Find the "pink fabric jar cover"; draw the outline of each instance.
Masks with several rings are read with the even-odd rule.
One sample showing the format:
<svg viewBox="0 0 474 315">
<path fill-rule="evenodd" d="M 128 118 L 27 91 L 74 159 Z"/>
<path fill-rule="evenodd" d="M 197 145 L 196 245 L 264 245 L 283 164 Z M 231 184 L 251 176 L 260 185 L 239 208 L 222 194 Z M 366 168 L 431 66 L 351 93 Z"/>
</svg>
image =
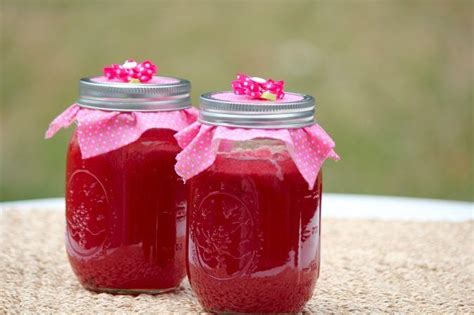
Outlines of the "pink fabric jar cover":
<svg viewBox="0 0 474 315">
<path fill-rule="evenodd" d="M 44 138 L 50 138 L 56 134 L 61 128 L 65 128 L 69 126 L 75 121 L 77 125 L 77 136 L 82 155 L 84 159 L 93 157 L 122 147 L 135 141 L 147 130 L 156 128 L 169 129 L 179 132 L 197 120 L 198 111 L 194 108 L 173 111 L 139 112 L 141 111 L 130 112 L 108 111 L 86 108 L 73 104 L 51 122 Z"/>
<path fill-rule="evenodd" d="M 263 129 L 242 128 L 210 125 L 198 121 L 174 135 L 183 150 L 177 156 L 176 171 L 185 181 L 202 172 L 214 163 L 221 140 L 244 141 L 259 138 L 266 138 L 280 140 L 285 143 L 291 157 L 295 163 L 299 171 L 308 184 L 309 188 L 313 188 L 318 174 L 323 163 L 328 158 L 335 160 L 340 159 L 334 150 L 335 144 L 328 134 L 316 123 L 310 126 L 301 128 Z M 254 100 L 245 95 L 237 95 L 226 92 L 214 96 L 220 100 L 247 103 L 256 102 L 264 105 L 266 101 Z M 276 102 L 290 102 L 300 99 L 293 94 L 286 94 Z"/>
</svg>

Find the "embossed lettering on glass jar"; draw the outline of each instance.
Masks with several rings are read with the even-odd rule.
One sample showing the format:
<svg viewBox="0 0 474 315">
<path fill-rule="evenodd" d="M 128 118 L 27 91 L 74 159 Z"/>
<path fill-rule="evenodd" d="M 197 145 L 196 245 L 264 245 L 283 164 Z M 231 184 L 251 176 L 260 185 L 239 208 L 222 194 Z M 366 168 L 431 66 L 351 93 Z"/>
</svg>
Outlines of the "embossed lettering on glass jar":
<svg viewBox="0 0 474 315">
<path fill-rule="evenodd" d="M 187 182 L 188 219 L 187 260 L 187 273 L 191 286 L 205 310 L 217 312 L 257 313 L 262 312 L 299 312 L 311 296 L 319 273 L 320 251 L 320 225 L 322 184 L 321 165 L 326 158 L 338 159 L 332 140 L 314 121 L 314 99 L 306 95 L 287 93 L 281 100 L 273 101 L 250 100 L 247 96 L 234 95 L 230 92 L 207 93 L 201 97 L 201 110 L 199 121 L 175 135 L 183 150 L 178 156 L 176 170 Z"/>
<path fill-rule="evenodd" d="M 185 186 L 174 170 L 175 158 L 180 149 L 174 137 L 175 133 L 195 121 L 197 117 L 196 111 L 190 108 L 190 85 L 188 81 L 176 78 L 155 76 L 147 83 L 126 83 L 101 77 L 86 78 L 80 81 L 80 96 L 78 102 L 70 107 L 51 124 L 46 137 L 50 137 L 60 128 L 76 122 L 77 127 L 70 141 L 67 156 L 66 183 L 66 248 L 71 266 L 84 287 L 91 290 L 115 293 L 158 293 L 172 290 L 177 287 L 185 276 L 185 255 L 184 251 L 186 202 L 185 197 Z"/>
</svg>

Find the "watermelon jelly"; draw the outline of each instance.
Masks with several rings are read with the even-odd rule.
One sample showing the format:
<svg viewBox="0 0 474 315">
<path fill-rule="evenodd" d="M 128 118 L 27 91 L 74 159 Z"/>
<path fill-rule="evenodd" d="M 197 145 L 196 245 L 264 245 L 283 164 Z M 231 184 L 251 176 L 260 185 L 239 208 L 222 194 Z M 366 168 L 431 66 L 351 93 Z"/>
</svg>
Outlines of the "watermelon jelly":
<svg viewBox="0 0 474 315">
<path fill-rule="evenodd" d="M 320 233 L 322 186 L 321 165 L 326 158 L 339 158 L 333 150 L 334 142 L 314 121 L 314 99 L 308 95 L 274 92 L 270 99 L 242 92 L 234 87 L 234 92 L 217 92 L 203 95 L 200 100 L 201 110 L 199 121 L 175 135 L 184 150 L 178 154 L 176 170 L 187 182 L 187 217 L 188 235 L 186 248 L 187 252 L 187 273 L 192 288 L 205 310 L 213 312 L 261 313 L 270 312 L 276 313 L 299 312 L 312 295 L 320 268 Z M 247 85 L 258 84 L 263 80 L 250 78 Z"/>
<path fill-rule="evenodd" d="M 67 157 L 66 182 L 66 250 L 73 270 L 83 286 L 94 291 L 116 293 L 158 293 L 172 290 L 178 287 L 185 275 L 186 195 L 184 184 L 174 170 L 175 159 L 180 149 L 174 137 L 175 133 L 195 121 L 196 115 L 190 107 L 189 91 L 190 87 L 189 81 L 168 77 L 144 76 L 133 78 L 135 68 L 154 69 L 128 60 L 125 65 L 106 68 L 105 76 L 82 79 L 80 83 L 80 98 L 51 124 L 47 136 L 51 136 L 60 128 L 76 122 L 77 127 L 70 141 Z M 132 77 L 113 77 L 116 69 L 121 74 L 130 70 Z"/>
</svg>

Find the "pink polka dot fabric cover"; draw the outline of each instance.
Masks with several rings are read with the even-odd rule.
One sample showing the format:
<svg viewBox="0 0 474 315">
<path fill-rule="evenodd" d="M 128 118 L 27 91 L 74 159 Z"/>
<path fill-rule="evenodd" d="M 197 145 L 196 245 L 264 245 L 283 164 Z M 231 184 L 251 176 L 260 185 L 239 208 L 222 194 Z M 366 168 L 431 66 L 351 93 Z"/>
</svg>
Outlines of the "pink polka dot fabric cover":
<svg viewBox="0 0 474 315">
<path fill-rule="evenodd" d="M 339 160 L 339 157 L 334 150 L 335 144 L 328 134 L 317 124 L 308 127 L 295 129 L 257 129 L 235 128 L 220 126 L 213 126 L 196 122 L 174 135 L 178 142 L 183 149 L 177 156 L 176 172 L 186 181 L 211 166 L 215 160 L 220 141 L 224 139 L 236 141 L 244 141 L 259 138 L 267 138 L 281 140 L 286 144 L 288 150 L 298 169 L 308 184 L 310 189 L 315 185 L 316 178 L 323 163 L 327 159 Z"/>
<path fill-rule="evenodd" d="M 62 128 L 66 128 L 76 121 L 77 127 L 77 136 L 83 159 L 92 157 L 117 149 L 135 141 L 146 131 L 153 128 L 170 129 L 176 131 L 180 131 L 196 121 L 198 112 L 195 108 L 191 108 L 177 111 L 145 112 L 129 112 L 107 111 L 85 108 L 74 103 L 55 119 L 51 123 L 45 137 L 50 138 Z"/>
<path fill-rule="evenodd" d="M 154 76 L 153 76 L 150 81 L 138 83 L 135 84 L 153 84 L 157 85 L 170 84 L 178 83 L 179 81 L 178 79 L 170 77 Z M 125 85 L 130 86 L 131 83 L 124 82 L 118 79 L 110 79 L 104 76 L 100 76 L 90 79 L 95 82 L 110 84 L 111 83 L 112 83 Z"/>
<path fill-rule="evenodd" d="M 250 98 L 246 95 L 237 95 L 233 92 L 223 92 L 217 93 L 212 95 L 212 98 L 225 101 L 230 101 L 237 102 L 245 104 L 245 103 L 252 104 L 260 104 L 258 103 L 264 104 L 268 102 L 268 100 L 258 100 Z M 285 93 L 282 99 L 276 100 L 272 102 L 279 103 L 283 103 L 299 101 L 303 99 L 303 96 L 299 94 L 289 93 Z"/>
</svg>

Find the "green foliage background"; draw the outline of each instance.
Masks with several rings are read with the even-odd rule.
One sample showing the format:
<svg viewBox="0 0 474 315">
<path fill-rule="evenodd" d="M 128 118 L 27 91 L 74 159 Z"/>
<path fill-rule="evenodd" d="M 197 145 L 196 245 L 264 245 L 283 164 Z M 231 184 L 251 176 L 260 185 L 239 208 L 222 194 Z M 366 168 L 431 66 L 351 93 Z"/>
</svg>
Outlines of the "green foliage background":
<svg viewBox="0 0 474 315">
<path fill-rule="evenodd" d="M 287 80 L 287 90 L 309 93 L 317 97 L 317 119 L 336 141 L 342 159 L 339 163 L 329 162 L 325 165 L 325 190 L 330 192 L 398 195 L 473 200 L 473 1 L 443 1 L 439 0 L 397 1 L 383 0 L 337 1 L 66 1 L 1 1 L 1 181 L 0 200 L 7 200 L 59 196 L 63 194 L 65 152 L 70 130 L 61 133 L 51 140 L 42 140 L 49 122 L 76 98 L 78 78 L 99 73 L 104 65 L 121 62 L 128 58 L 153 60 L 160 66 L 160 74 L 183 77 L 192 80 L 195 104 L 200 93 L 213 90 L 227 89 L 236 72 Z"/>
</svg>

